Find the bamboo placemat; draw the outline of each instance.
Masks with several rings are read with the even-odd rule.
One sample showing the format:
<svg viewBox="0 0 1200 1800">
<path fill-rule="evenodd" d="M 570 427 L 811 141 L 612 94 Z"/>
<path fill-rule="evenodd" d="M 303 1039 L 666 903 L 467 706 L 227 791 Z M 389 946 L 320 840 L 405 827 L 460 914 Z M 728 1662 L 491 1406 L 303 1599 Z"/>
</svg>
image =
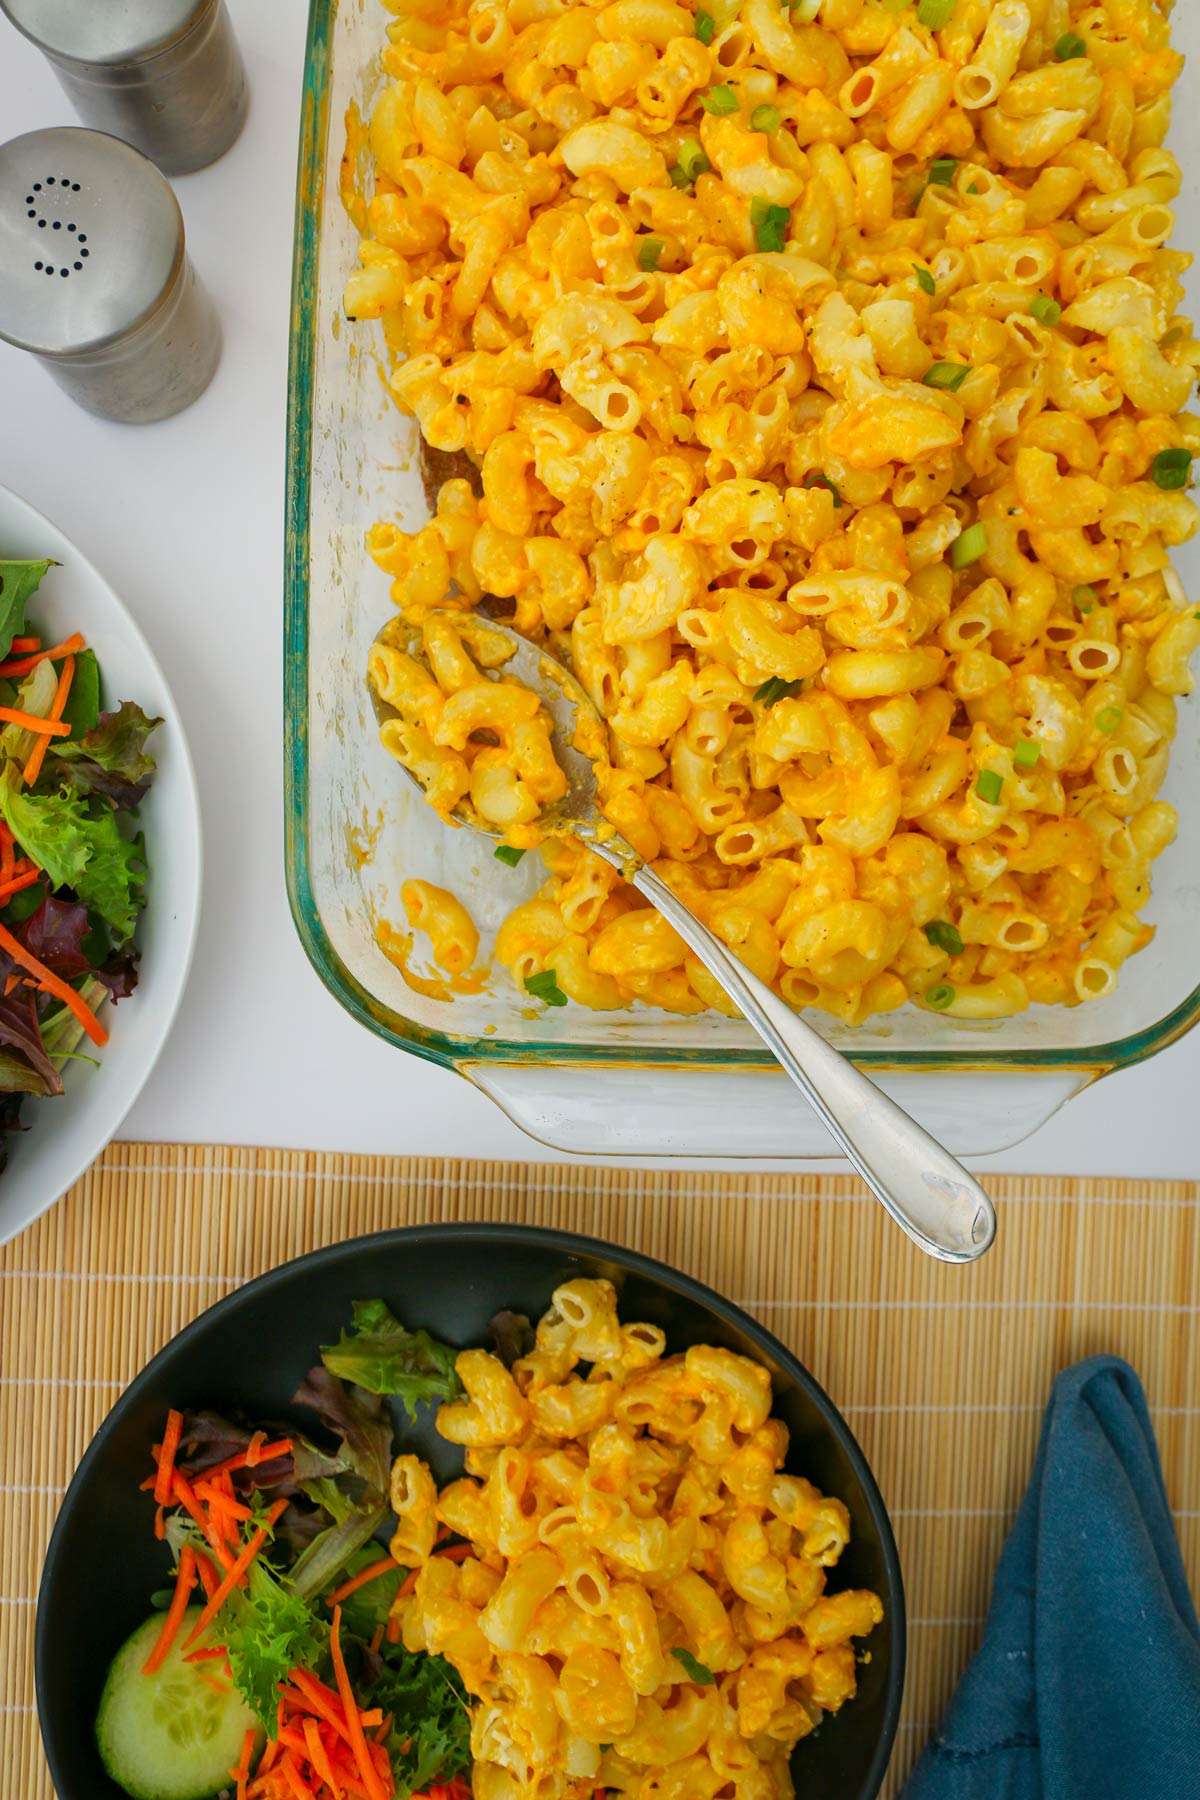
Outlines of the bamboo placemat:
<svg viewBox="0 0 1200 1800">
<path fill-rule="evenodd" d="M 1027 1478 L 1045 1397 L 1055 1370 L 1099 1349 L 1125 1354 L 1140 1372 L 1151 1400 L 1170 1496 L 1194 1589 L 1200 1576 L 1200 1185 L 998 1177 L 989 1182 L 1002 1218 L 996 1249 L 974 1270 L 944 1268 L 912 1248 L 855 1180 L 812 1176 L 738 1176 L 323 1155 L 284 1151 L 116 1144 L 53 1212 L 0 1253 L 0 1758 L 7 1793 L 49 1800 L 33 1706 L 32 1643 L 38 1573 L 61 1494 L 92 1433 L 134 1373 L 192 1317 L 245 1280 L 305 1250 L 368 1231 L 443 1218 L 543 1222 L 608 1238 L 659 1257 L 716 1287 L 762 1320 L 800 1356 L 846 1413 L 883 1488 L 901 1545 L 910 1617 L 910 1658 L 904 1717 L 887 1793 L 895 1794 L 978 1638 L 996 1560 Z"/>
</svg>

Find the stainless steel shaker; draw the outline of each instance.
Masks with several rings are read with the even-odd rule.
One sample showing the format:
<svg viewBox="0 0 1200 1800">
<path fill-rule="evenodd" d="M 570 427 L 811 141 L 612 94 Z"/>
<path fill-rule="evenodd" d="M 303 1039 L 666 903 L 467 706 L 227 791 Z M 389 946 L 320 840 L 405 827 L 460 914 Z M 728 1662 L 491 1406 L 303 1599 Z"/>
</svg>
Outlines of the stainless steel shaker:
<svg viewBox="0 0 1200 1800">
<path fill-rule="evenodd" d="M 27 134 L 0 147 L 0 339 L 37 356 L 54 378 L 82 407 L 103 417 L 136 424 L 158 420 L 182 410 L 203 392 L 217 369 L 221 344 L 218 317 L 186 254 L 182 216 L 171 186 L 148 158 L 117 138 L 76 127 L 60 127 Z"/>
<path fill-rule="evenodd" d="M 244 67 L 223 0 L 0 0 L 0 11 L 47 56 L 76 111 L 88 126 L 124 138 L 153 160 L 167 174 L 187 173 L 218 159 L 239 135 L 248 107 Z"/>
</svg>

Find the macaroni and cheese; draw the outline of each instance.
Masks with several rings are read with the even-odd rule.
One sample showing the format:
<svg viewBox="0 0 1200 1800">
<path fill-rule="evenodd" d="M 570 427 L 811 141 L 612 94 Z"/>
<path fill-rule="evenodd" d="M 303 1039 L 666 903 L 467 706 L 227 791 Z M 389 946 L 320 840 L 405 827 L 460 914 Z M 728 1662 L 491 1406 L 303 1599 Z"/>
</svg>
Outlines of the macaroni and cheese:
<svg viewBox="0 0 1200 1800">
<path fill-rule="evenodd" d="M 383 86 L 368 123 L 373 187 L 355 202 L 364 235 L 345 301 L 352 318 L 383 320 L 394 398 L 434 448 L 470 459 L 419 531 L 380 523 L 369 541 L 405 620 L 485 602 L 571 664 L 608 728 L 599 789 L 605 816 L 740 956 L 794 1006 L 818 1006 L 852 1024 L 909 1001 L 968 1020 L 1106 996 L 1152 929 L 1139 918 L 1177 819 L 1159 796 L 1200 622 L 1169 561 L 1199 520 L 1187 489 L 1200 423 L 1188 413 L 1200 351 L 1181 306 L 1187 258 L 1168 247 L 1181 171 L 1164 144 L 1181 58 L 1171 49 L 1166 0 L 701 0 L 390 0 Z M 577 843 L 553 841 L 547 883 L 502 928 L 496 954 L 520 982 L 541 973 L 582 1005 L 621 1007 L 637 999 L 684 1013 L 730 1004 L 682 942 L 613 871 Z M 520 847 L 536 838 L 536 806 L 554 780 L 535 709 L 494 681 L 479 712 L 455 719 L 462 665 L 430 649 L 434 680 L 403 670 L 389 750 L 427 775 L 444 814 L 465 794 Z M 475 723 L 500 742 L 467 752 Z"/>
<path fill-rule="evenodd" d="M 485 1350 L 462 1351 L 455 1364 L 467 1398 L 439 1408 L 437 1430 L 466 1451 L 467 1474 L 438 1492 L 428 1467 L 414 1455 L 398 1456 L 392 1472 L 393 1556 L 410 1572 L 392 1611 L 407 1649 L 445 1655 L 471 1695 L 472 1791 L 477 1800 L 586 1800 L 601 1789 L 643 1800 L 697 1800 L 730 1792 L 760 1800 L 790 1800 L 789 1755 L 797 1742 L 856 1693 L 856 1638 L 866 1637 L 884 1617 L 879 1597 L 866 1590 L 824 1591 L 851 1531 L 846 1506 L 783 1468 L 789 1432 L 772 1414 L 767 1369 L 729 1350 L 699 1345 L 669 1358 L 658 1326 L 620 1323 L 610 1282 L 576 1278 L 559 1287 L 537 1330 L 535 1347 L 511 1368 Z M 469 1543 L 472 1555 L 435 1552 L 438 1524 Z"/>
</svg>

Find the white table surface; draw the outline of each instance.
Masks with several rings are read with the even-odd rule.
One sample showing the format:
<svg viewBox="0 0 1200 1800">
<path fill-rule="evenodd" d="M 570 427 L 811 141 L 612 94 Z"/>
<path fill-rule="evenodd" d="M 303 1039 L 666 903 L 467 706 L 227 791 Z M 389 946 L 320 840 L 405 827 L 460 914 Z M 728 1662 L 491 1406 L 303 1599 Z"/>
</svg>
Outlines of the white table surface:
<svg viewBox="0 0 1200 1800">
<path fill-rule="evenodd" d="M 200 777 L 206 839 L 204 911 L 194 972 L 171 1042 L 121 1133 L 125 1138 L 269 1144 L 306 1148 L 533 1160 L 558 1156 L 532 1142 L 464 1081 L 391 1049 L 354 1022 L 326 992 L 301 952 L 288 912 L 283 869 L 281 635 L 286 364 L 298 112 L 307 7 L 299 0 L 228 0 L 253 84 L 251 115 L 242 139 L 218 165 L 176 182 L 194 262 L 218 302 L 227 335 L 223 364 L 207 395 L 179 419 L 143 429 L 104 424 L 78 410 L 31 359 L 0 344 L 0 480 L 55 520 L 105 574 L 138 617 L 167 672 L 187 726 Z M 1079 1096 L 1024 1145 L 988 1160 L 988 1167 L 1032 1172 L 1190 1178 L 1200 1174 L 1200 1031 L 1168 1052 Z M 0 115 L 4 136 L 77 121 L 42 56 L 0 20 Z"/>
</svg>

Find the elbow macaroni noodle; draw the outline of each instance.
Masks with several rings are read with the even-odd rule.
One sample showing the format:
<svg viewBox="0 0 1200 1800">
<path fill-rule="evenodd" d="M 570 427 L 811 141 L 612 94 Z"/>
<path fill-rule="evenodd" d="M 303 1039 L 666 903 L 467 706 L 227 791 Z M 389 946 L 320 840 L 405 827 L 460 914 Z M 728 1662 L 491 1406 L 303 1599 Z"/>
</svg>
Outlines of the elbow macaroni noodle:
<svg viewBox="0 0 1200 1800">
<path fill-rule="evenodd" d="M 1181 170 L 1163 145 L 1181 59 L 1170 47 L 1166 0 L 955 0 L 939 30 L 894 0 L 709 0 L 708 11 L 666 0 L 391 0 L 382 89 L 368 126 L 375 176 L 347 312 L 384 322 L 394 398 L 436 450 L 464 454 L 475 478 L 444 483 L 433 520 L 414 533 L 381 523 L 369 541 L 406 622 L 483 601 L 572 665 L 608 729 L 599 790 L 606 817 L 745 961 L 795 1006 L 820 1006 L 851 1024 L 907 1001 L 975 1020 L 1106 995 L 1152 930 L 1138 918 L 1176 817 L 1158 796 L 1200 626 L 1169 561 L 1199 522 L 1186 488 L 1200 423 L 1188 413 L 1200 347 L 1180 309 L 1187 258 L 1167 247 Z M 496 953 L 518 981 L 551 970 L 567 997 L 598 1008 L 644 1001 L 684 1013 L 727 1003 L 682 942 L 586 849 L 560 840 L 545 847 L 551 878 L 502 928 Z M 465 669 L 462 647 L 429 645 L 430 665 L 382 672 L 403 695 L 386 747 L 420 774 L 443 816 L 464 796 L 515 845 L 531 844 L 555 774 L 533 698 Z M 478 725 L 500 742 L 472 747 Z"/>
<path fill-rule="evenodd" d="M 789 1432 L 771 1413 L 771 1381 L 765 1368 L 728 1350 L 700 1345 L 668 1358 L 657 1326 L 620 1323 L 611 1283 L 577 1278 L 556 1289 L 531 1351 L 509 1370 L 487 1351 L 465 1350 L 456 1365 L 468 1398 L 439 1408 L 437 1431 L 466 1449 L 467 1475 L 437 1493 L 430 1471 L 414 1456 L 398 1457 L 392 1477 L 396 1560 L 414 1572 L 392 1609 L 407 1648 L 447 1656 L 472 1696 L 472 1790 L 477 1800 L 589 1800 L 600 1788 L 636 1800 L 791 1799 L 788 1759 L 795 1743 L 856 1693 L 855 1637 L 866 1637 L 884 1616 L 878 1596 L 862 1589 L 826 1594 L 826 1579 L 850 1538 L 847 1509 L 800 1477 L 782 1472 Z M 476 1555 L 458 1563 L 433 1553 L 438 1524 L 469 1540 Z"/>
</svg>

